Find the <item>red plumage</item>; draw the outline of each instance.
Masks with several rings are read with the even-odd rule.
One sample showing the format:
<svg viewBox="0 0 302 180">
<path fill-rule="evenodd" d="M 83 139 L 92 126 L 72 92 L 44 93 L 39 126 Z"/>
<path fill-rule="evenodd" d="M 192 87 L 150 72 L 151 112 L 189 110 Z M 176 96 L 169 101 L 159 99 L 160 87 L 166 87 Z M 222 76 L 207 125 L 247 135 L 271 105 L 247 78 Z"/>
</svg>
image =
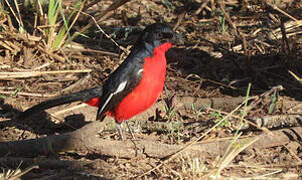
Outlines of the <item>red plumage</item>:
<svg viewBox="0 0 302 180">
<path fill-rule="evenodd" d="M 120 123 L 125 120 L 129 119 L 138 114 L 144 111 L 154 104 L 159 97 L 163 89 L 164 85 L 166 70 L 166 63 L 165 52 L 173 45 L 170 43 L 165 43 L 154 49 L 152 57 L 148 57 L 144 59 L 145 62 L 143 66 L 143 76 L 138 86 L 129 94 L 128 94 L 114 110 L 115 111 L 109 111 L 105 113 L 108 115 L 114 117 L 117 123 Z M 84 103 L 86 103 L 91 106 L 99 106 L 101 98 L 94 98 Z"/>
</svg>

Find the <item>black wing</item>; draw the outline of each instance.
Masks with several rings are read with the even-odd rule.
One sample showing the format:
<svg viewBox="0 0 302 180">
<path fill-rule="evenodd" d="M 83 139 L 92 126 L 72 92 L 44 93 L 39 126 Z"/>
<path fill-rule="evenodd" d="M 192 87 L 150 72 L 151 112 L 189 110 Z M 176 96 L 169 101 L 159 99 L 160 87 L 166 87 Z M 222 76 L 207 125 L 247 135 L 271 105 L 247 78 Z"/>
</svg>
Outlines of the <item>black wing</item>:
<svg viewBox="0 0 302 180">
<path fill-rule="evenodd" d="M 118 106 L 121 101 L 131 92 L 137 87 L 141 80 L 143 75 L 143 68 L 144 62 L 146 57 L 152 57 L 152 51 L 145 47 L 139 47 L 137 48 L 133 48 L 130 54 L 118 68 L 113 72 L 105 83 L 103 87 L 104 89 L 103 93 L 103 97 L 101 97 L 100 103 L 97 115 L 97 119 L 101 120 L 105 117 L 104 112 L 107 112 L 109 110 L 113 111 L 116 106 Z"/>
</svg>

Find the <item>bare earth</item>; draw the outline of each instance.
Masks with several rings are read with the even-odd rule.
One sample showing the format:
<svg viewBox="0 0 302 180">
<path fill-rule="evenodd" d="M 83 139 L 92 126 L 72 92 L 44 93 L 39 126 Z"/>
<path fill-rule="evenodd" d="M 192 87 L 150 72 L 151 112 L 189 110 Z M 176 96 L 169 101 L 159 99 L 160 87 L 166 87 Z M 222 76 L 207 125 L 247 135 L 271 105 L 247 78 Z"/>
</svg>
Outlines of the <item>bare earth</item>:
<svg viewBox="0 0 302 180">
<path fill-rule="evenodd" d="M 0 74 L 0 112 L 8 116 L 0 118 L 0 156 L 0 166 L 5 173 L 10 170 L 26 172 L 19 179 L 186 179 L 228 178 L 233 179 L 248 177 L 261 178 L 294 179 L 302 178 L 302 78 L 302 19 L 301 2 L 293 1 L 283 1 L 274 5 L 269 2 L 226 0 L 219 3 L 215 1 L 161 1 L 133 0 L 121 6 L 105 19 L 99 22 L 99 26 L 112 38 L 107 38 L 94 23 L 86 37 L 80 36 L 74 40 L 80 48 L 74 45 L 49 53 L 43 40 L 36 40 L 18 32 L 5 15 L 0 17 L 1 32 L 0 57 L 1 73 L 10 72 L 57 71 L 56 73 L 36 75 L 30 73 L 12 77 L 7 74 Z M 27 139 L 37 139 L 70 133 L 74 135 L 95 120 L 96 108 L 86 106 L 79 102 L 56 107 L 32 116 L 26 120 L 18 120 L 14 118 L 17 113 L 49 98 L 101 85 L 109 74 L 122 62 L 140 30 L 147 25 L 155 22 L 164 22 L 170 24 L 182 38 L 182 42 L 175 45 L 166 55 L 168 63 L 166 80 L 164 92 L 155 106 L 131 121 L 137 140 L 132 142 L 130 135 L 124 126 L 127 141 L 119 142 L 113 119 L 108 119 L 102 131 L 87 132 L 81 142 L 68 142 L 55 139 L 51 147 L 44 152 L 44 147 L 25 146 L 15 150 L 4 151 L 8 142 L 15 141 L 22 142 Z M 110 5 L 111 1 L 102 1 L 82 10 L 95 18 Z M 20 7 L 25 27 L 33 29 L 34 18 L 28 9 Z M 72 31 L 80 29 L 93 19 L 89 16 L 81 14 Z M 62 5 L 67 14 L 75 2 L 67 1 Z M 27 33 L 34 37 L 43 39 L 43 34 L 39 31 Z M 59 148 L 61 142 L 71 144 L 63 150 Z M 250 99 L 246 105 L 243 103 L 247 97 L 247 92 Z M 283 35 L 279 27 L 284 27 Z M 221 121 L 217 127 L 210 129 Z M 131 26 L 130 30 L 124 29 Z M 114 40 L 120 47 L 116 46 Z"/>
</svg>

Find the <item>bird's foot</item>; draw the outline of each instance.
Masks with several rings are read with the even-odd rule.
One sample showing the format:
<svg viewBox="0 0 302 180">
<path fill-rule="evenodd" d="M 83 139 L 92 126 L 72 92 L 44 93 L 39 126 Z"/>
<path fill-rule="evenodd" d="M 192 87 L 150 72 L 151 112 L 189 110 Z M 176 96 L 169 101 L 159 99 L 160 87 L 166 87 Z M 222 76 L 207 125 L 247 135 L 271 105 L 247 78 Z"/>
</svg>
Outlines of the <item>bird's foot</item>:
<svg viewBox="0 0 302 180">
<path fill-rule="evenodd" d="M 127 126 L 132 138 L 132 140 L 136 140 L 132 129 L 127 120 L 126 122 Z"/>
</svg>

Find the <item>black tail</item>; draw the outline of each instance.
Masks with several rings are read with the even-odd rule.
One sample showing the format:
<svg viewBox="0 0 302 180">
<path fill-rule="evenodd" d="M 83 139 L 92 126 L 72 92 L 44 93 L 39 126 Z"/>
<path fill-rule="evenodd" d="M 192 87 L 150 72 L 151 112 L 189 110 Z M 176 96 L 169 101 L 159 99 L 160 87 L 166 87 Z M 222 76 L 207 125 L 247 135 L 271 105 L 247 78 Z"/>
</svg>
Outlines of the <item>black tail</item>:
<svg viewBox="0 0 302 180">
<path fill-rule="evenodd" d="M 87 101 L 95 97 L 99 97 L 102 96 L 103 92 L 103 88 L 101 87 L 97 87 L 93 88 L 70 94 L 57 97 L 53 99 L 47 100 L 30 108 L 25 111 L 20 113 L 18 117 L 21 118 L 26 118 L 30 115 L 44 110 L 50 108 L 61 105 L 77 101 Z"/>
</svg>

